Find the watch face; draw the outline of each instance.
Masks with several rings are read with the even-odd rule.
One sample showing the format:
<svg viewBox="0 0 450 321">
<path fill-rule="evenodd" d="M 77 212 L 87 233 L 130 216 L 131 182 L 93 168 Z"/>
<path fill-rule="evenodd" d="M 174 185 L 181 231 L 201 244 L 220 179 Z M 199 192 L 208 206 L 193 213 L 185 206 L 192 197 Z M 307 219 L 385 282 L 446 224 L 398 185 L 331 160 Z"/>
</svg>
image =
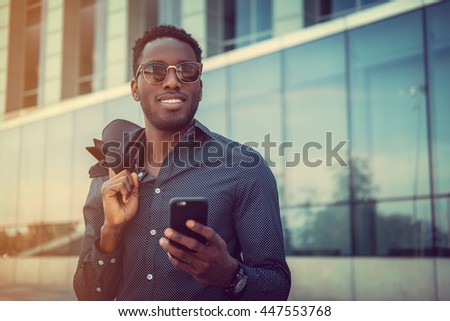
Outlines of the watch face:
<svg viewBox="0 0 450 321">
<path fill-rule="evenodd" d="M 234 290 L 235 294 L 236 294 L 240 293 L 244 288 L 246 285 L 247 281 L 247 277 L 245 276 L 239 280 L 235 287 L 235 292 Z"/>
</svg>

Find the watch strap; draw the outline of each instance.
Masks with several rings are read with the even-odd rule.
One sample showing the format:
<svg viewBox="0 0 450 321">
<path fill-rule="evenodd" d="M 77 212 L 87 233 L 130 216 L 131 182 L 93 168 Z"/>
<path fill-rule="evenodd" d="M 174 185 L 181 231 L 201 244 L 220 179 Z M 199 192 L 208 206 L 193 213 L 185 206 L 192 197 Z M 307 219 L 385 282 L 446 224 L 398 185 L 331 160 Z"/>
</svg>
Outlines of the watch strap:
<svg viewBox="0 0 450 321">
<path fill-rule="evenodd" d="M 230 284 L 226 287 L 224 289 L 225 293 L 233 295 L 237 295 L 243 291 L 247 282 L 248 277 L 245 273 L 244 267 L 240 262 L 239 264 L 239 268 L 234 278 Z"/>
</svg>

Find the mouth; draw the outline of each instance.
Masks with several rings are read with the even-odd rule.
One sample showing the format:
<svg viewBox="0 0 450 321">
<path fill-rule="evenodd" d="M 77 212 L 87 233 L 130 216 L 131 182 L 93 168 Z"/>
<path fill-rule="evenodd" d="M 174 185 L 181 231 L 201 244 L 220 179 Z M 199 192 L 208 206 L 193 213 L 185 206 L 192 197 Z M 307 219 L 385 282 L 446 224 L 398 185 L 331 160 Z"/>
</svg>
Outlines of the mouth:
<svg viewBox="0 0 450 321">
<path fill-rule="evenodd" d="M 175 99 L 163 99 L 159 100 L 161 103 L 170 105 L 175 104 L 179 104 L 184 102 L 185 101 L 181 99 L 177 99 L 173 98 Z"/>
<path fill-rule="evenodd" d="M 158 100 L 161 104 L 162 105 L 171 109 L 177 109 L 181 107 L 184 103 L 186 101 L 186 97 L 184 95 L 176 94 L 166 94 L 159 97 L 158 96 Z"/>
</svg>

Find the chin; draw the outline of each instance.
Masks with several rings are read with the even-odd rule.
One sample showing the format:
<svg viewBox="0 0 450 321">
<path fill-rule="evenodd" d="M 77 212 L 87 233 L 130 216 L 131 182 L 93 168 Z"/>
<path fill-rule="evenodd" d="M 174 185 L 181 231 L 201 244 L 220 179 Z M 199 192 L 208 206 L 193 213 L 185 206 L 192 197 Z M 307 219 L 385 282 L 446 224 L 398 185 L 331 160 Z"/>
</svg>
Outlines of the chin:
<svg viewBox="0 0 450 321">
<path fill-rule="evenodd" d="M 167 117 L 161 117 L 161 116 L 151 112 L 144 112 L 146 118 L 149 123 L 154 127 L 160 130 L 174 132 L 182 131 L 192 123 L 198 107 L 198 103 L 195 107 L 194 105 L 189 112 L 182 115 L 174 115 Z"/>
<path fill-rule="evenodd" d="M 168 118 L 164 118 L 153 115 L 146 115 L 148 122 L 154 127 L 160 130 L 174 132 L 182 131 L 184 129 L 192 123 L 194 115 L 189 115 L 177 116 Z"/>
</svg>

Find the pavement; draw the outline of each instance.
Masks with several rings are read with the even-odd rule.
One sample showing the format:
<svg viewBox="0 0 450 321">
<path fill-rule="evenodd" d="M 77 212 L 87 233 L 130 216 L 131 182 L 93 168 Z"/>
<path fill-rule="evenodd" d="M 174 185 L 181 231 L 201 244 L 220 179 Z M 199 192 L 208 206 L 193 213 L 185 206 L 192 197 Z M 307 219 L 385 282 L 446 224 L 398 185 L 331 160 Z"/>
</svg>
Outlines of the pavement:
<svg viewBox="0 0 450 321">
<path fill-rule="evenodd" d="M 43 285 L 29 285 L 25 284 L 21 285 L 13 284 L 15 285 L 4 285 L 0 284 L 0 301 L 70 301 L 77 300 L 72 288 L 70 287 L 55 286 Z"/>
</svg>

